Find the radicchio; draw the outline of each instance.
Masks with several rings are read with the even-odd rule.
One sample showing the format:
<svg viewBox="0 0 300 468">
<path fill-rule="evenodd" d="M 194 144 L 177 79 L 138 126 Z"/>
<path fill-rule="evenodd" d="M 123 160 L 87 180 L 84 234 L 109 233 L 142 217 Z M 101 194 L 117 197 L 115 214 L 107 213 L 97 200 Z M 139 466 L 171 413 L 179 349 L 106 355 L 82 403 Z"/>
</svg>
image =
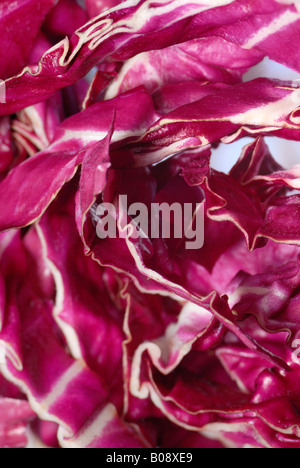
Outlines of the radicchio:
<svg viewBox="0 0 300 468">
<path fill-rule="evenodd" d="M 0 447 L 26 447 L 31 433 L 45 446 L 68 448 L 240 448 L 245 447 L 300 448 L 300 227 L 300 165 L 284 167 L 272 156 L 266 136 L 300 142 L 300 86 L 296 77 L 300 70 L 300 10 L 298 1 L 270 0 L 156 0 L 115 0 L 4 1 L 0 4 L 0 30 L 3 43 L 0 65 L 1 90 L 6 92 L 0 108 Z M 133 216 L 128 207 L 137 203 L 149 209 L 154 204 L 177 205 L 182 212 L 188 204 L 193 207 L 191 229 L 202 209 L 204 225 L 204 247 L 188 249 L 188 232 L 164 238 L 163 232 L 133 236 Z M 247 138 L 251 140 L 228 173 L 212 168 L 211 157 L 215 148 Z M 261 77 L 247 82 L 245 74 L 266 57 L 295 71 L 295 81 Z M 117 236 L 98 236 L 99 205 L 112 207 Z M 126 210 L 119 202 L 121 195 L 128 198 Z"/>
</svg>

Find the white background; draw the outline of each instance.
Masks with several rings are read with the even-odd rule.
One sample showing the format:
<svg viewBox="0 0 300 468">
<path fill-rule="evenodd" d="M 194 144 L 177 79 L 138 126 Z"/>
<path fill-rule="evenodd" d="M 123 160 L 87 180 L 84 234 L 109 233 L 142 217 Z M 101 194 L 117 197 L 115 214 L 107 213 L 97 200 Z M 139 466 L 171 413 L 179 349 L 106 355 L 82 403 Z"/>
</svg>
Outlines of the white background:
<svg viewBox="0 0 300 468">
<path fill-rule="evenodd" d="M 300 164 L 300 142 L 296 142 L 282 139 L 277 137 L 266 137 L 265 140 L 269 147 L 274 158 L 285 168 L 290 168 L 297 164 Z M 254 139 L 247 137 L 228 145 L 222 144 L 215 150 L 213 150 L 212 161 L 212 167 L 224 172 L 228 172 L 239 158 L 243 147 Z M 295 80 L 300 79 L 300 75 L 293 71 L 266 58 L 259 64 L 251 69 L 244 77 L 244 81 L 249 81 L 256 78 L 263 77 L 294 81 Z"/>
</svg>

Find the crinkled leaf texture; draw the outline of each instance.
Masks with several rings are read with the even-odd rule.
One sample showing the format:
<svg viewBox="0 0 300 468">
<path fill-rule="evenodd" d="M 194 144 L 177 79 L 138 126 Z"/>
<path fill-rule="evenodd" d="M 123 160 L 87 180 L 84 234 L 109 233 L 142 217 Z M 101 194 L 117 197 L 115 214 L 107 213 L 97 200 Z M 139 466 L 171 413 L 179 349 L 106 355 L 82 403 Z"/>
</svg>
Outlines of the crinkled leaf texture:
<svg viewBox="0 0 300 468">
<path fill-rule="evenodd" d="M 0 30 L 3 43 L 0 65 L 1 91 L 0 116 L 0 447 L 26 447 L 30 430 L 47 447 L 78 448 L 212 448 L 233 447 L 300 448 L 300 165 L 284 168 L 274 159 L 264 137 L 300 141 L 300 82 L 263 78 L 247 81 L 244 74 L 267 57 L 299 73 L 300 10 L 298 1 L 270 0 L 131 0 L 41 1 L 19 0 L 0 4 Z M 204 247 L 191 250 L 187 248 L 188 236 L 143 235 L 132 236 L 132 214 L 117 202 L 120 194 L 128 196 L 128 205 L 141 202 L 148 208 L 154 203 L 191 207 L 194 223 L 199 206 L 204 212 Z M 212 168 L 211 156 L 215 147 L 241 140 L 242 152 L 228 174 Z M 98 204 L 110 203 L 114 209 L 117 236 L 100 239 L 97 234 Z"/>
</svg>

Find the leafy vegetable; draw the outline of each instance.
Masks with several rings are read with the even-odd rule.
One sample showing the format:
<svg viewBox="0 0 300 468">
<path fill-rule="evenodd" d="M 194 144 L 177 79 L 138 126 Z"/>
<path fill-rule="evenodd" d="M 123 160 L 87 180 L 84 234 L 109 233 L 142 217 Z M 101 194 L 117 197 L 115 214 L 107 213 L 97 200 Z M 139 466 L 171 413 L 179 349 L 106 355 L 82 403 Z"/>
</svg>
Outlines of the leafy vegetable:
<svg viewBox="0 0 300 468">
<path fill-rule="evenodd" d="M 20 0 L 0 5 L 0 31 L 3 42 L 0 71 L 5 98 L 0 104 L 0 447 L 26 447 L 30 430 L 47 446 L 67 448 L 212 447 L 247 447 L 300 448 L 300 318 L 300 165 L 283 168 L 271 154 L 265 136 L 300 142 L 300 86 L 296 76 L 300 71 L 300 11 L 298 1 L 268 0 L 172 0 L 40 1 Z M 187 205 L 192 206 L 190 229 L 194 228 L 199 209 L 204 213 L 204 247 L 192 250 L 187 248 L 188 232 L 166 238 L 163 233 L 133 236 L 133 215 L 128 206 L 138 203 L 148 209 L 157 204 L 184 210 Z M 247 136 L 250 140 L 228 174 L 212 168 L 212 151 L 223 143 L 228 145 Z M 244 75 L 266 57 L 295 71 L 294 82 L 262 77 L 248 82 Z M 103 204 L 112 208 L 117 237 L 99 238 L 97 230 Z M 127 209 L 119 203 L 119 195 L 127 196 Z M 168 219 L 174 229 L 178 220 Z"/>
</svg>

